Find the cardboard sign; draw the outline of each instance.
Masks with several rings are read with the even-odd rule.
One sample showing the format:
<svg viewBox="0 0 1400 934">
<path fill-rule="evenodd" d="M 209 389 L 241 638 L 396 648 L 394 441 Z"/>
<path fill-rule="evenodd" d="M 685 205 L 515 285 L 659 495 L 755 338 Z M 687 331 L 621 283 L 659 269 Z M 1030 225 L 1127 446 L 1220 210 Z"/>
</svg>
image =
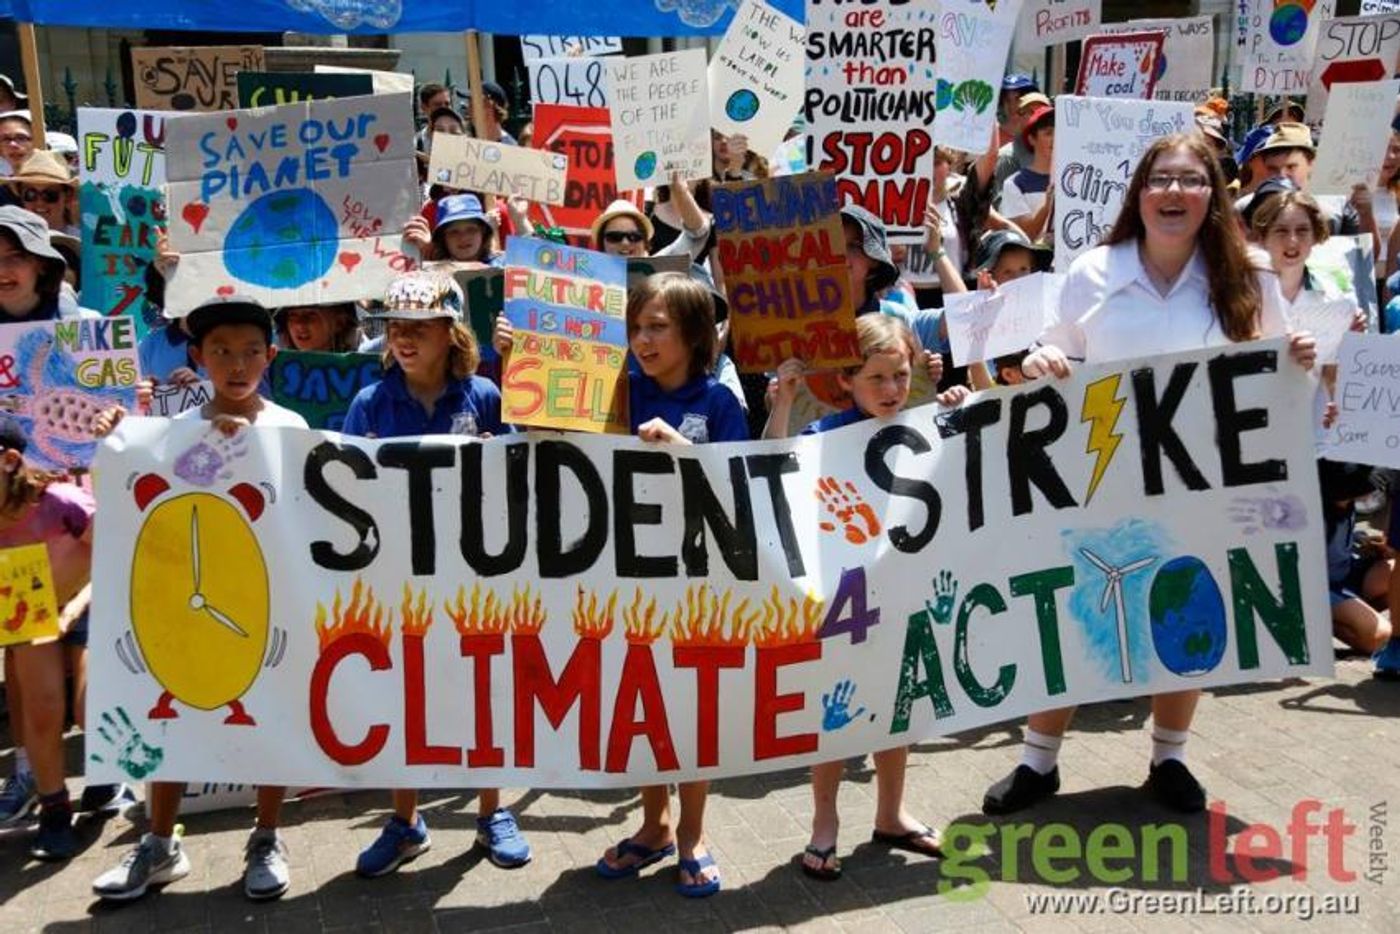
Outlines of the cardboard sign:
<svg viewBox="0 0 1400 934">
<path fill-rule="evenodd" d="M 1048 46 L 1082 40 L 1100 30 L 1101 14 L 1101 0 L 1027 0 L 1018 19 L 1015 42 L 1018 53 L 1042 49 Z"/>
<path fill-rule="evenodd" d="M 502 375 L 502 420 L 507 423 L 590 432 L 629 433 L 626 374 L 627 338 L 626 320 L 627 284 L 626 262 L 623 258 L 517 235 L 507 242 L 503 311 L 514 329 L 514 343 Z"/>
<path fill-rule="evenodd" d="M 944 315 L 954 364 L 961 366 L 1027 350 L 1044 331 L 1048 318 L 1058 306 L 1063 274 L 1036 273 L 1007 283 L 990 292 L 947 293 L 944 297 Z"/>
<path fill-rule="evenodd" d="M 1335 0 L 1317 0 L 1316 5 L 1297 3 L 1281 4 L 1272 0 L 1238 0 L 1239 10 L 1237 40 L 1239 55 L 1236 60 L 1242 62 L 1240 92 L 1279 95 L 1301 95 L 1306 93 L 1311 81 L 1314 54 L 1321 23 L 1335 16 Z"/>
<path fill-rule="evenodd" d="M 1203 15 L 1193 17 L 1131 20 L 1125 23 L 1102 24 L 1096 32 L 1108 35 L 1145 31 L 1163 31 L 1164 45 L 1155 67 L 1156 80 L 1153 97 L 1159 100 L 1188 101 L 1197 104 L 1206 98 L 1219 77 L 1213 70 L 1214 48 L 1213 16 Z"/>
<path fill-rule="evenodd" d="M 21 644 L 40 639 L 52 639 L 59 635 L 59 608 L 53 583 L 47 545 L 41 543 L 0 549 L 0 646 Z"/>
<path fill-rule="evenodd" d="M 1335 18 L 1323 22 L 1317 41 L 1311 83 L 1307 92 L 1306 118 L 1311 124 L 1321 120 L 1325 113 L 1330 89 L 1335 84 L 1381 81 L 1400 71 L 1400 12 L 1386 15 Z"/>
<path fill-rule="evenodd" d="M 1158 71 L 1157 64 L 1162 55 L 1166 35 L 1160 29 L 1109 35 L 1095 35 L 1085 40 L 1081 55 L 1075 93 L 1082 96 L 1147 100 L 1153 97 Z"/>
<path fill-rule="evenodd" d="M 1311 333 L 1317 343 L 1317 362 L 1322 365 L 1337 362 L 1338 351 L 1343 338 L 1351 329 L 1357 309 L 1357 303 L 1349 298 L 1306 302 L 1292 306 L 1289 310 L 1289 317 L 1293 330 Z"/>
<path fill-rule="evenodd" d="M 462 135 L 439 134 L 434 137 L 427 177 L 434 183 L 453 189 L 507 196 L 520 196 L 532 202 L 561 205 L 565 200 L 568 159 L 564 154 L 489 141 Z"/>
<path fill-rule="evenodd" d="M 615 166 L 619 189 L 628 190 L 668 183 L 674 173 L 684 180 L 707 178 L 713 173 L 705 51 L 699 48 L 680 51 L 639 57 L 602 59 L 608 79 L 608 95 L 616 157 Z"/>
<path fill-rule="evenodd" d="M 809 129 L 806 166 L 835 175 L 840 203 L 860 203 L 883 220 L 890 243 L 917 243 L 923 240 L 923 215 L 928 202 L 934 169 L 933 131 L 936 108 L 934 45 L 939 32 L 936 0 L 878 0 L 853 14 L 845 4 L 810 3 L 807 12 L 807 71 L 803 115 Z M 960 0 L 957 7 L 972 21 L 983 23 L 985 14 Z M 950 4 L 944 15 L 951 27 L 959 21 Z M 971 88 L 975 100 L 984 96 L 980 88 Z M 990 139 L 990 125 L 981 145 Z"/>
<path fill-rule="evenodd" d="M 150 300 L 146 287 L 146 270 L 155 257 L 157 239 L 166 226 L 165 185 L 166 181 L 165 148 L 166 120 L 171 114 L 115 109 L 78 108 L 79 172 L 80 185 L 78 196 L 82 238 L 81 261 L 84 305 L 109 316 L 126 316 L 135 323 L 137 339 L 159 324 L 160 308 Z"/>
<path fill-rule="evenodd" d="M 861 361 L 854 323 L 854 308 L 835 181 L 821 172 L 750 182 L 725 183 L 712 188 L 712 206 L 731 325 L 731 353 L 740 372 L 770 372 L 786 359 L 797 358 L 814 368 L 848 366 Z"/>
<path fill-rule="evenodd" d="M 574 58 L 537 59 L 527 63 L 532 101 L 537 106 L 544 104 L 596 108 L 607 108 L 609 101 L 605 67 L 602 58 Z"/>
<path fill-rule="evenodd" d="M 1342 337 L 1338 354 L 1337 380 L 1333 399 L 1338 409 L 1338 419 L 1326 433 L 1319 456 L 1344 462 L 1400 469 L 1400 377 L 1400 343 L 1390 335 L 1368 334 L 1349 332 Z"/>
<path fill-rule="evenodd" d="M 1315 387 L 1278 340 L 1135 360 L 973 397 L 956 415 L 976 412 L 977 440 L 959 435 L 971 423 L 927 405 L 825 434 L 781 441 L 675 446 L 585 434 L 376 440 L 253 428 L 227 479 L 203 485 L 180 465 L 217 436 L 201 423 L 129 418 L 103 450 L 95 477 L 103 514 L 94 551 L 93 645 L 132 644 L 139 654 L 91 653 L 91 721 L 127 724 L 113 742 L 91 736 L 85 758 L 90 782 L 144 779 L 348 787 L 508 787 L 627 787 L 795 769 L 1020 719 L 1034 711 L 1162 692 L 1331 674 L 1333 667 L 1321 510 L 1308 408 Z M 1105 424 L 1081 412 L 1112 409 L 1116 447 L 1095 443 Z M 831 707 L 835 684 L 847 684 L 847 707 Z M 133 494 L 128 477 L 161 477 Z M 1187 463 L 1204 483 L 1179 482 Z"/>
<path fill-rule="evenodd" d="M 1361 0 L 1359 13 L 1364 16 L 1400 12 L 1400 0 Z"/>
<path fill-rule="evenodd" d="M 521 35 L 520 40 L 522 57 L 526 63 L 544 59 L 571 57 L 592 57 L 623 53 L 621 36 L 575 36 Z"/>
<path fill-rule="evenodd" d="M 1141 101 L 1122 99 L 1099 99 L 1062 95 L 1056 98 L 1056 131 L 1051 182 L 1056 185 L 1054 220 L 1055 269 L 1065 271 L 1076 256 L 1097 245 L 1116 220 L 1131 177 L 1143 152 L 1161 136 L 1194 129 L 1193 106 L 1187 102 Z"/>
<path fill-rule="evenodd" d="M 252 298 L 271 308 L 379 297 L 392 277 L 413 267 L 416 261 L 402 252 L 399 230 L 420 207 L 411 107 L 408 97 L 376 95 L 182 118 L 169 123 L 170 240 L 182 257 L 166 287 L 167 308 L 182 313 L 215 296 L 238 295 Z"/>
<path fill-rule="evenodd" d="M 337 75 L 367 75 L 371 78 L 373 94 L 380 95 L 413 94 L 415 87 L 415 80 L 412 74 L 339 66 L 316 64 L 313 69 L 316 74 Z"/>
<path fill-rule="evenodd" d="M 714 128 L 724 135 L 744 135 L 752 152 L 771 153 L 783 140 L 801 101 L 805 78 L 804 55 L 805 27 L 761 0 L 744 0 L 715 52 L 709 67 L 710 114 Z"/>
<path fill-rule="evenodd" d="M 131 52 L 137 107 L 148 110 L 208 112 L 233 109 L 238 105 L 237 74 L 242 71 L 262 71 L 264 67 L 264 49 L 260 46 L 211 46 L 207 47 L 132 47 Z"/>
<path fill-rule="evenodd" d="M 67 320 L 0 325 L 0 411 L 16 419 L 29 441 L 24 457 L 31 466 L 47 470 L 83 469 L 90 464 L 96 444 L 91 425 L 96 416 L 116 405 L 135 409 L 136 385 L 140 379 L 135 322 L 127 316 L 109 318 Z"/>
<path fill-rule="evenodd" d="M 940 145 L 967 152 L 985 152 L 995 124 L 1001 77 L 1015 26 L 1019 0 L 992 5 L 966 2 L 946 5 L 939 21 L 939 39 L 937 64 L 935 141 Z"/>
<path fill-rule="evenodd" d="M 381 379 L 383 374 L 380 358 L 375 354 L 310 352 L 282 349 L 270 365 L 269 378 L 273 402 L 304 416 L 311 429 L 340 430 L 350 404 L 361 389 Z"/>
<path fill-rule="evenodd" d="M 477 339 L 483 364 L 493 364 L 499 360 L 492 340 L 496 318 L 504 309 L 504 294 L 503 269 L 488 267 L 461 268 L 456 263 L 436 263 L 431 266 L 436 269 L 449 268 L 455 280 L 462 289 L 466 301 L 467 317 L 466 322 Z"/>
<path fill-rule="evenodd" d="M 237 75 L 238 108 L 250 108 L 280 105 L 312 100 L 320 100 L 369 95 L 374 93 L 372 76 L 365 74 L 334 74 L 243 71 Z"/>
<path fill-rule="evenodd" d="M 589 247 L 587 239 L 593 221 L 618 197 L 629 197 L 640 209 L 642 192 L 620 193 L 617 188 L 610 114 L 605 108 L 582 108 L 538 103 L 534 109 L 535 130 L 532 142 L 535 147 L 566 157 L 568 164 L 566 171 L 563 202 L 559 204 L 532 204 L 530 214 L 532 222 L 563 229 L 574 245 Z"/>
<path fill-rule="evenodd" d="M 1383 117 L 1392 113 L 1400 90 L 1400 79 L 1375 82 L 1340 84 L 1333 88 L 1328 99 L 1325 122 L 1311 176 L 1310 191 L 1319 195 L 1348 195 L 1356 184 L 1370 185 L 1376 181 L 1391 135 L 1389 123 Z"/>
</svg>

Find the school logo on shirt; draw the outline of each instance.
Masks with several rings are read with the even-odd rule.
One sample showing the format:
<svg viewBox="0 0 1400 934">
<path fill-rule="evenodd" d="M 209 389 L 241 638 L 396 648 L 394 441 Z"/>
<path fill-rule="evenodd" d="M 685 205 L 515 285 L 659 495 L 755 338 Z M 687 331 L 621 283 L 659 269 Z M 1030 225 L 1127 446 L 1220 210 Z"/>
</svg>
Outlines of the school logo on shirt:
<svg viewBox="0 0 1400 934">
<path fill-rule="evenodd" d="M 709 442 L 708 420 L 705 415 L 696 413 L 686 413 L 677 429 L 678 433 L 694 444 L 704 444 Z"/>
</svg>

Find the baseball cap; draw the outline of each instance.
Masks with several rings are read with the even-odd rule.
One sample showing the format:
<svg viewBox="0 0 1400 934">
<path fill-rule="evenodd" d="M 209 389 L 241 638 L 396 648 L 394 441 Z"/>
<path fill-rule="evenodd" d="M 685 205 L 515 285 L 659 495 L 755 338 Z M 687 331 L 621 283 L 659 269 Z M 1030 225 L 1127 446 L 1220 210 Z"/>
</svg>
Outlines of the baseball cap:
<svg viewBox="0 0 1400 934">
<path fill-rule="evenodd" d="M 1002 92 L 1014 92 L 1039 91 L 1038 85 L 1032 77 L 1023 73 L 1008 73 L 1003 78 L 1001 88 Z"/>
<path fill-rule="evenodd" d="M 185 323 L 194 343 L 199 344 L 215 327 L 232 324 L 239 325 L 247 324 L 261 327 L 269 345 L 272 341 L 273 313 L 260 303 L 248 297 L 235 295 L 207 300 L 189 312 L 185 317 Z"/>
</svg>

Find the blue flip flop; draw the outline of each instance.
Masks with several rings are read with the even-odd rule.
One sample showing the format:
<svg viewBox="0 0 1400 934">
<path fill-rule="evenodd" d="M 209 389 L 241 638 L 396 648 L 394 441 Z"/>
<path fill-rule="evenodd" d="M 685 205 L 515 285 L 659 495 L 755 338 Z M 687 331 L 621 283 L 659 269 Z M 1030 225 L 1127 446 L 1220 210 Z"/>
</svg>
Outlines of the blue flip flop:
<svg viewBox="0 0 1400 934">
<path fill-rule="evenodd" d="M 709 896 L 718 892 L 721 887 L 721 880 L 718 876 L 708 882 L 680 883 L 676 884 L 676 890 L 679 894 L 688 898 L 700 898 Z M 679 859 L 678 864 L 680 869 L 690 875 L 693 880 L 699 878 L 704 868 L 715 866 L 715 862 L 710 854 L 706 853 L 698 859 Z"/>
<path fill-rule="evenodd" d="M 628 837 L 615 846 L 618 859 L 627 856 L 635 857 L 636 861 L 625 866 L 617 867 L 609 865 L 605 858 L 600 858 L 594 866 L 598 875 L 606 879 L 620 879 L 637 875 L 640 870 L 674 854 L 677 850 L 674 843 L 652 850 L 634 842 Z"/>
</svg>

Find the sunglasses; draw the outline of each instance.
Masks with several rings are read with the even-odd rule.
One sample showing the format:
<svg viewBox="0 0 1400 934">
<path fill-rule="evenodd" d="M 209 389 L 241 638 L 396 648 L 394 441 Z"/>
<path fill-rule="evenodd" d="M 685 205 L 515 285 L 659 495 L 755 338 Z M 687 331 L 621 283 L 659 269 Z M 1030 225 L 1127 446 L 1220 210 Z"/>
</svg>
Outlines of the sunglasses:
<svg viewBox="0 0 1400 934">
<path fill-rule="evenodd" d="M 54 189 L 32 189 L 25 189 L 22 193 L 22 200 L 26 203 L 32 203 L 41 200 L 48 204 L 58 204 L 62 198 L 63 194 L 60 190 Z"/>
<path fill-rule="evenodd" d="M 637 231 L 608 231 L 603 234 L 605 242 L 615 244 L 626 242 L 631 243 L 641 243 L 644 239 L 644 233 Z"/>
</svg>

